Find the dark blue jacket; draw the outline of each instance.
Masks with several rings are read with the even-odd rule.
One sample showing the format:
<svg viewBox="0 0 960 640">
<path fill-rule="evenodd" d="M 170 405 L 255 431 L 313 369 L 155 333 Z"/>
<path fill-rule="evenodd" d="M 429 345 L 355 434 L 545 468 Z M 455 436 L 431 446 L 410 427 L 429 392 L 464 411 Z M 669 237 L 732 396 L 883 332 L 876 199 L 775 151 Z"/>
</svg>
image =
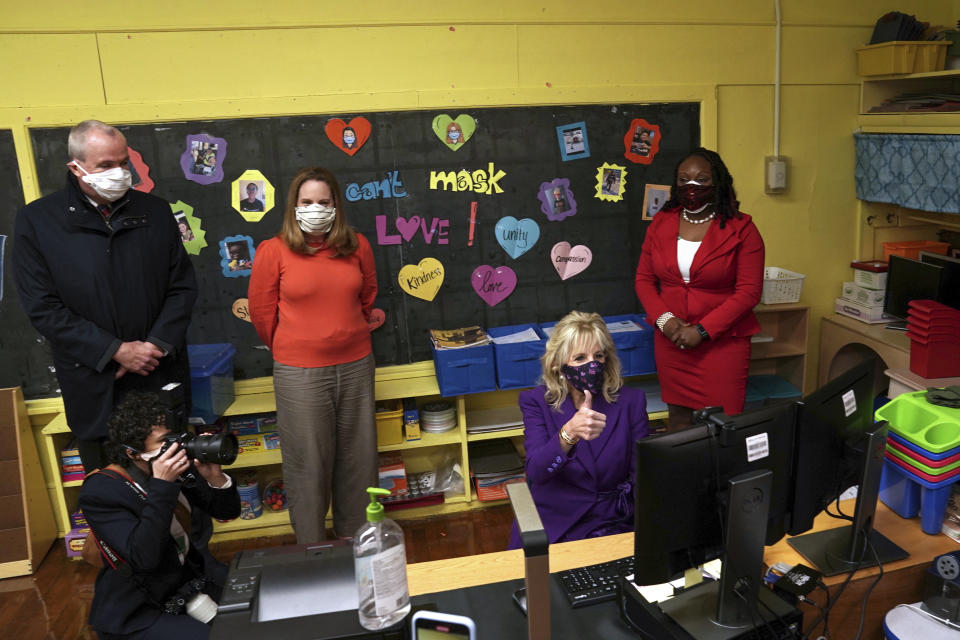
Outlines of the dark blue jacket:
<svg viewBox="0 0 960 640">
<path fill-rule="evenodd" d="M 240 500 L 235 481 L 232 488 L 221 490 L 211 488 L 195 470 L 198 480 L 190 486 L 144 477 L 134 466 L 128 473 L 146 492 L 145 500 L 122 480 L 100 473 L 89 475 L 80 490 L 79 505 L 93 532 L 113 549 L 129 566 L 135 577 L 127 577 L 106 565 L 97 576 L 89 623 L 97 631 L 119 635 L 131 633 L 151 626 L 162 613 L 159 607 L 150 600 L 163 603 L 194 576 L 189 563 L 181 565 L 178 559 L 176 543 L 170 533 L 170 526 L 181 489 L 191 505 L 190 558 L 218 587 L 213 594 L 217 598 L 226 576 L 226 566 L 214 559 L 207 549 L 212 530 L 211 516 L 221 519 L 236 518 L 240 512 Z M 149 589 L 149 598 L 142 585 Z"/>
<path fill-rule="evenodd" d="M 186 332 L 198 290 L 192 264 L 185 251 L 168 202 L 132 189 L 115 206 L 107 222 L 81 192 L 75 176 L 69 174 L 66 188 L 28 204 L 17 214 L 13 243 L 13 261 L 20 300 L 35 329 L 50 343 L 68 423 L 79 439 L 88 440 L 107 437 L 106 423 L 118 394 L 129 388 L 155 389 L 173 380 L 189 385 L 189 368 L 186 351 Z M 112 357 L 122 341 L 148 340 L 171 352 L 147 378 L 129 373 L 113 384 L 117 366 Z"/>
</svg>

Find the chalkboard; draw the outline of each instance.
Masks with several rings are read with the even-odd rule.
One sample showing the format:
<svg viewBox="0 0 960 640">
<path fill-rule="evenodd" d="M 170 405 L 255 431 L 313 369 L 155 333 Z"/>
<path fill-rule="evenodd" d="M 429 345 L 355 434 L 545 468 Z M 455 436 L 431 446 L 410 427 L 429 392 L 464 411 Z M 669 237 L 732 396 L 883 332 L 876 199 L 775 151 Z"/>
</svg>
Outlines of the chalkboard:
<svg viewBox="0 0 960 640">
<path fill-rule="evenodd" d="M 19 303 L 12 268 L 13 229 L 16 212 L 24 203 L 23 192 L 12 131 L 0 129 L 0 193 L 7 194 L 0 202 L 0 351 L 3 355 L 0 367 L 0 388 L 22 386 L 26 397 L 46 396 L 56 393 L 58 386 L 53 370 L 48 345 L 31 326 Z"/>
<path fill-rule="evenodd" d="M 243 378 L 271 375 L 272 362 L 250 323 L 237 318 L 231 310 L 236 300 L 246 296 L 248 277 L 225 277 L 219 243 L 226 238 L 250 235 L 254 246 L 279 232 L 289 183 L 300 168 L 317 164 L 331 169 L 347 194 L 343 204 L 349 223 L 368 238 L 375 252 L 379 291 L 375 306 L 385 311 L 386 323 L 371 334 L 378 366 L 408 363 L 432 358 L 427 329 L 479 325 L 490 327 L 555 320 L 574 308 L 610 315 L 640 311 L 632 283 L 647 220 L 641 217 L 646 184 L 670 185 L 677 160 L 700 141 L 698 103 L 666 103 L 413 111 L 120 125 L 131 148 L 141 153 L 156 195 L 172 203 L 188 203 L 203 229 L 207 246 L 193 256 L 201 291 L 187 339 L 192 343 L 230 342 L 236 345 L 235 376 Z M 63 188 L 68 128 L 33 128 L 31 134 L 41 191 L 45 194 Z M 274 206 L 257 222 L 248 222 L 232 205 L 232 194 L 243 186 L 236 182 L 246 170 L 258 170 L 274 189 Z M 423 258 L 437 258 L 446 270 L 442 285 L 432 302 L 411 296 L 400 288 L 397 275 L 405 265 L 418 265 Z M 480 265 L 511 267 L 518 277 L 515 291 L 492 307 L 473 290 L 471 275 Z M 506 216 L 535 221 L 541 235 L 532 248 L 514 258 L 496 241 L 496 223 Z M 218 143 L 216 168 L 224 179 L 204 185 L 186 178 L 195 160 L 181 158 L 188 146 L 187 138 Z M 557 178 L 568 179 L 577 214 L 552 221 L 541 209 L 540 186 Z M 564 280 L 555 269 L 550 250 L 560 241 L 590 247 L 594 259 L 584 271 Z M 324 128 L 335 118 L 348 122 L 364 117 L 370 124 L 370 137 L 350 155 L 330 140 Z M 626 168 L 619 201 L 597 199 L 598 171 L 605 162 Z M 431 172 L 462 172 L 494 176 L 488 192 L 453 190 L 456 181 L 431 180 Z M 476 123 L 473 135 L 451 149 L 432 129 L 434 119 L 448 113 L 443 122 Z M 624 156 L 635 119 L 643 119 L 655 139 L 638 163 Z M 559 128 L 585 135 L 584 145 L 562 146 Z M 477 203 L 471 246 L 471 205 Z M 414 233 L 413 216 L 423 218 L 422 228 Z M 344 145 L 336 130 L 332 138 Z"/>
</svg>

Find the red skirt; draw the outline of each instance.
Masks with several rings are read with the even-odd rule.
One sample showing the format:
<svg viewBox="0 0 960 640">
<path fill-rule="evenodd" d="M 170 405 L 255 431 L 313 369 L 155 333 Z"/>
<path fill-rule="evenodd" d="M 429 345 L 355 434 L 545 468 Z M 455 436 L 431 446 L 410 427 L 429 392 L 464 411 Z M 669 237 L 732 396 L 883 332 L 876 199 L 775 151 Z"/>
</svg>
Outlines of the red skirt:
<svg viewBox="0 0 960 640">
<path fill-rule="evenodd" d="M 696 410 L 711 406 L 722 406 L 725 414 L 734 415 L 743 412 L 751 346 L 749 337 L 723 337 L 704 341 L 696 348 L 687 350 L 678 348 L 658 329 L 655 333 L 654 346 L 656 363 L 662 399 L 665 403 L 683 406 Z"/>
</svg>

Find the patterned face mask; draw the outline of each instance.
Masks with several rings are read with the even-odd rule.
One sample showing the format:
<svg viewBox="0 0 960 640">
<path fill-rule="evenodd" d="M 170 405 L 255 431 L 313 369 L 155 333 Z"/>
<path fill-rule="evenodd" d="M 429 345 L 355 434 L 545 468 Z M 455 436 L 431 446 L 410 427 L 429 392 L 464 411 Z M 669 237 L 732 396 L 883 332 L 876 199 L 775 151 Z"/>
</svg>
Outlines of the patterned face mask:
<svg viewBox="0 0 960 640">
<path fill-rule="evenodd" d="M 562 365 L 561 370 L 564 376 L 571 386 L 580 391 L 584 391 L 589 390 L 592 395 L 598 395 L 602 392 L 604 377 L 605 363 L 595 360 L 575 367 L 567 364 Z"/>
</svg>

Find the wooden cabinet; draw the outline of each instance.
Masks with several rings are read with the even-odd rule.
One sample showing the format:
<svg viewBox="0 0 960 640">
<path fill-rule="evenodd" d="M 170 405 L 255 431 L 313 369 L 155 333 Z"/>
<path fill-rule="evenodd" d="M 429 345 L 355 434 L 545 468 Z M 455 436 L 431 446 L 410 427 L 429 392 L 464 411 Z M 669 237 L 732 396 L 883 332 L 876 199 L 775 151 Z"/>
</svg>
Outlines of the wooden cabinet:
<svg viewBox="0 0 960 640">
<path fill-rule="evenodd" d="M 807 393 L 804 382 L 805 378 L 809 307 L 798 304 L 760 304 L 753 310 L 761 325 L 761 334 L 753 340 L 751 353 L 750 374 L 775 374 L 788 381 L 803 393 Z"/>
<path fill-rule="evenodd" d="M 55 525 L 47 494 L 43 489 L 42 474 L 36 447 L 20 388 L 0 389 L 0 578 L 31 574 L 46 554 L 55 538 Z"/>
</svg>

